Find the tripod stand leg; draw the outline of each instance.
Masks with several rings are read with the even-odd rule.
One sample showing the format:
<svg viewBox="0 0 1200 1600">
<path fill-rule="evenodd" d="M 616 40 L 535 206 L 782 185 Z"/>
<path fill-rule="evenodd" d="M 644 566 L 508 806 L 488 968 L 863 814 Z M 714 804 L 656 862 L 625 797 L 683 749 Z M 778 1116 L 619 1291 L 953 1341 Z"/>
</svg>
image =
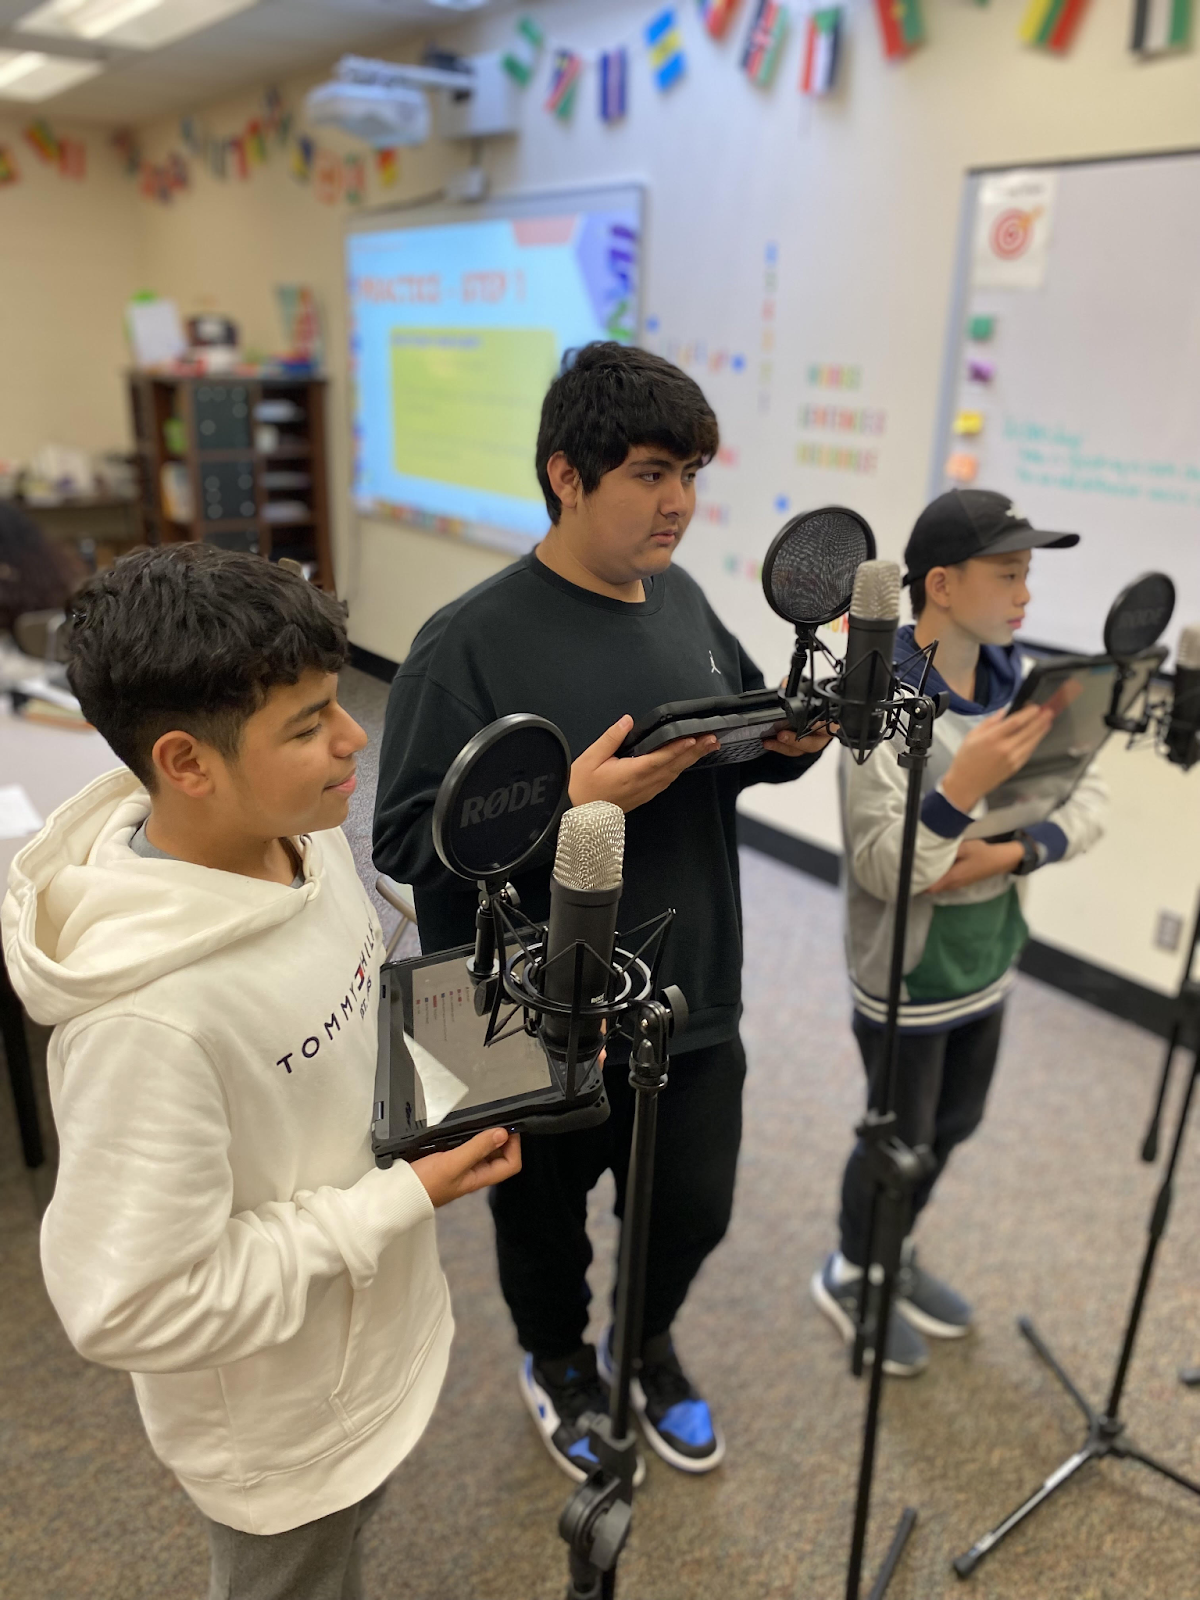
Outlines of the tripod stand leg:
<svg viewBox="0 0 1200 1600">
<path fill-rule="evenodd" d="M 980 1562 L 1002 1539 L 1031 1514 L 1098 1452 L 1090 1440 L 1089 1444 L 1069 1458 L 1044 1481 L 1040 1488 L 994 1529 L 980 1538 L 967 1552 L 955 1558 L 952 1565 L 959 1578 L 966 1578 L 973 1572 Z"/>
<path fill-rule="evenodd" d="M 1186 1477 L 1153 1458 L 1126 1444 L 1119 1444 L 1114 1446 L 1111 1453 L 1120 1458 L 1135 1461 L 1151 1469 L 1192 1493 L 1200 1497 L 1200 1484 Z"/>
<path fill-rule="evenodd" d="M 911 1507 L 906 1507 L 902 1514 L 883 1563 L 868 1596 L 868 1600 L 882 1600 L 893 1576 L 908 1539 L 917 1520 L 917 1511 Z"/>
<path fill-rule="evenodd" d="M 1038 1334 L 1029 1318 L 1023 1316 L 1018 1319 L 1018 1329 L 1031 1345 L 1039 1357 L 1049 1368 L 1082 1412 L 1090 1428 L 1096 1426 L 1098 1419 L 1093 1409 Z"/>
</svg>

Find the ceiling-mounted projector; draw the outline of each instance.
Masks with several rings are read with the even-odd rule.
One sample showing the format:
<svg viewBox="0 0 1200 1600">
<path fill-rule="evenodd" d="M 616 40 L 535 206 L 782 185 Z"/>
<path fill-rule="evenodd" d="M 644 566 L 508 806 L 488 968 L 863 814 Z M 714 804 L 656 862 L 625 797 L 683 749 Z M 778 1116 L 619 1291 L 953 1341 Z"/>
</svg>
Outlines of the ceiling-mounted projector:
<svg viewBox="0 0 1200 1600">
<path fill-rule="evenodd" d="M 311 91 L 305 101 L 305 119 L 313 126 L 333 127 L 376 148 L 419 145 L 427 140 L 432 129 L 428 90 L 444 90 L 449 113 L 439 130 L 449 137 L 480 137 L 517 131 L 517 111 L 510 92 L 511 84 L 498 55 L 473 57 L 451 66 L 422 66 L 392 63 L 353 56 L 343 57 L 336 65 L 333 80 Z"/>
</svg>

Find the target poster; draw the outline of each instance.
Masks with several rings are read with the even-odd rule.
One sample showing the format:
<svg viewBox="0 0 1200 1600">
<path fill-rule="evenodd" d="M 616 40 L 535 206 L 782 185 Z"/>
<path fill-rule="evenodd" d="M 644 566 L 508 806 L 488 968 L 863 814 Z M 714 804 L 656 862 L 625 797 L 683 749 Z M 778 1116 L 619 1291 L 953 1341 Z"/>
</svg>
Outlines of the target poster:
<svg viewBox="0 0 1200 1600">
<path fill-rule="evenodd" d="M 1056 180 L 1054 171 L 1011 171 L 986 177 L 980 187 L 976 210 L 972 281 L 975 288 L 1038 289 L 1044 281 L 1050 240 Z"/>
</svg>

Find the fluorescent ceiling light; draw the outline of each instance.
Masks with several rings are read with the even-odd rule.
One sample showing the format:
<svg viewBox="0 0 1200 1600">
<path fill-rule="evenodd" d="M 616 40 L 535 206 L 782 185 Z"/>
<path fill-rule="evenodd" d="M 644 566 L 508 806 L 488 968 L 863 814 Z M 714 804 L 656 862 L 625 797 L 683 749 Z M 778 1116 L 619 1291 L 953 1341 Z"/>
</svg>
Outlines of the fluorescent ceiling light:
<svg viewBox="0 0 1200 1600">
<path fill-rule="evenodd" d="M 151 49 L 164 46 L 256 4 L 258 0 L 48 0 L 19 19 L 15 25 L 18 30 L 46 37 L 67 37 L 78 40 L 100 40 L 137 49 Z"/>
<path fill-rule="evenodd" d="M 489 0 L 430 0 L 431 4 L 448 9 L 464 11 L 479 9 L 487 4 Z"/>
<path fill-rule="evenodd" d="M 0 99 L 34 102 L 49 98 L 94 76 L 102 70 L 101 62 L 53 56 L 37 51 L 0 51 Z"/>
</svg>

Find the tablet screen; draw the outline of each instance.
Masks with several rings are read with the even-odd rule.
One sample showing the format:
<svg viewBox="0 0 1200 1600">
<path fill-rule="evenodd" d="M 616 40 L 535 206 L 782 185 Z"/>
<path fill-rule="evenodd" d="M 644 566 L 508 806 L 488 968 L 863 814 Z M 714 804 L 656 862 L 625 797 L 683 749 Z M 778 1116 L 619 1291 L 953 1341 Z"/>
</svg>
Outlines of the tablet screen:
<svg viewBox="0 0 1200 1600">
<path fill-rule="evenodd" d="M 392 966 L 389 973 L 391 1048 L 395 1065 L 411 1064 L 411 1088 L 407 1084 L 405 1120 L 411 1132 L 466 1118 L 483 1106 L 518 1098 L 524 1100 L 540 1091 L 556 1094 L 547 1059 L 539 1043 L 522 1030 L 518 1018 L 511 1035 L 485 1047 L 488 1017 L 475 1014 L 473 991 L 464 967 L 470 948 Z"/>
</svg>

